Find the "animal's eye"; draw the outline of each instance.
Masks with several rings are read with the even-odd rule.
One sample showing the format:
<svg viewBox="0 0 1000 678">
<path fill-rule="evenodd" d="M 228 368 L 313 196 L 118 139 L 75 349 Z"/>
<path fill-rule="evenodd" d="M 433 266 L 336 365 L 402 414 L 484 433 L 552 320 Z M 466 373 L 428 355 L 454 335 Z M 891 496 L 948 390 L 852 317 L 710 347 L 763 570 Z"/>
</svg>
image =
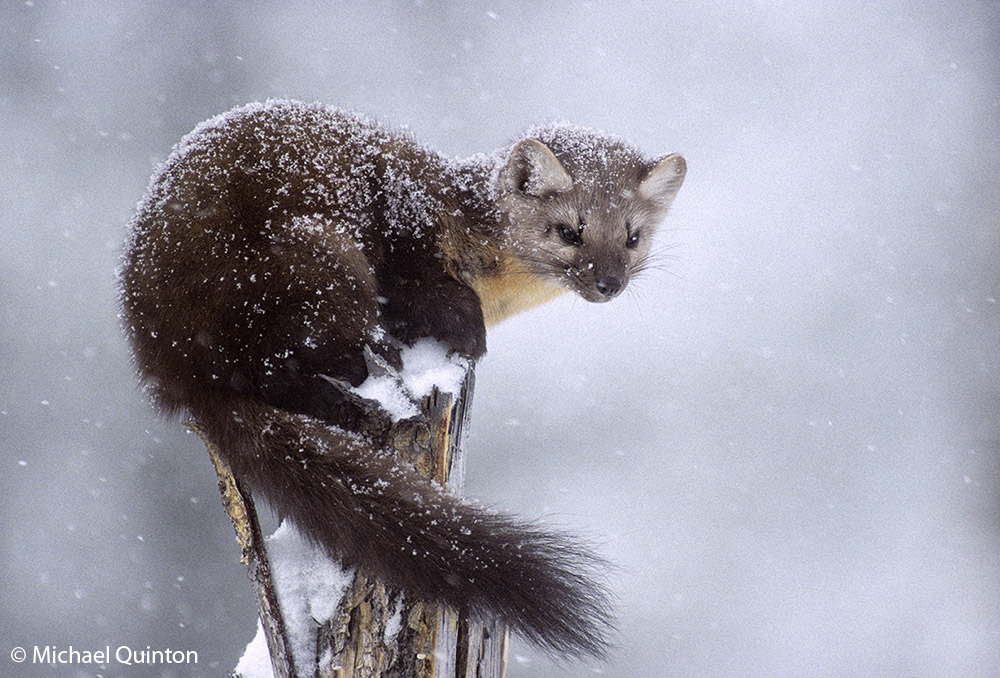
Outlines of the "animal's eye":
<svg viewBox="0 0 1000 678">
<path fill-rule="evenodd" d="M 626 243 L 626 247 L 630 249 L 635 248 L 639 241 L 640 233 L 639 229 L 635 231 L 628 231 Z"/>
<path fill-rule="evenodd" d="M 573 245 L 578 245 L 582 243 L 581 230 L 577 229 L 570 225 L 565 223 L 557 226 L 560 237 L 566 244 Z"/>
</svg>

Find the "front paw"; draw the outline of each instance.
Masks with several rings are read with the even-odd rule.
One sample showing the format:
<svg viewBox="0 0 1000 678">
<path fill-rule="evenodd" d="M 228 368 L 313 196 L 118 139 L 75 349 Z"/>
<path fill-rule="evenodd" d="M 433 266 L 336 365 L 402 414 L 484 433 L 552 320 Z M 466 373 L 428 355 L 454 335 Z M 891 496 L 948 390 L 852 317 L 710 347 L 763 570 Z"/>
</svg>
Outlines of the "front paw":
<svg viewBox="0 0 1000 678">
<path fill-rule="evenodd" d="M 392 335 L 404 344 L 411 345 L 420 339 L 431 337 L 441 342 L 451 351 L 476 361 L 486 353 L 486 331 L 481 312 L 477 305 L 472 309 L 443 308 L 439 306 L 428 310 L 424 315 L 416 315 L 391 323 L 389 328 Z"/>
<path fill-rule="evenodd" d="M 479 359 L 486 351 L 486 332 L 483 314 L 479 298 L 471 288 L 453 279 L 449 278 L 435 282 L 418 283 L 414 281 L 396 283 L 384 309 L 388 329 L 393 336 L 405 344 L 412 344 L 419 339 L 429 337 L 436 339 L 444 344 L 451 350 L 474 360 Z"/>
<path fill-rule="evenodd" d="M 456 353 L 475 362 L 479 360 L 487 351 L 485 325 L 472 326 L 462 325 L 448 326 L 438 326 L 432 336 L 448 347 L 450 353 Z"/>
<path fill-rule="evenodd" d="M 475 361 L 482 357 L 486 352 L 486 330 L 480 299 L 471 288 L 452 281 L 439 298 L 436 308 L 427 317 L 427 334 L 445 344 L 451 351 Z"/>
</svg>

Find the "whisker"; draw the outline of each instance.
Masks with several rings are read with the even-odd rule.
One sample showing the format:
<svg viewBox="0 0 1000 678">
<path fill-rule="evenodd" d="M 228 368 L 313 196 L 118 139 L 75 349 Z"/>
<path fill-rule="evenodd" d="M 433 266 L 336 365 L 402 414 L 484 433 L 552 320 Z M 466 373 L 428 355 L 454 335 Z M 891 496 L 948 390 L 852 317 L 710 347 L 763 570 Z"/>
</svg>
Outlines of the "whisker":
<svg viewBox="0 0 1000 678">
<path fill-rule="evenodd" d="M 625 291 L 627 295 L 631 300 L 635 306 L 636 314 L 642 318 L 643 310 L 642 304 L 639 303 L 638 295 L 634 285 L 630 284 L 630 285 L 626 287 Z"/>
</svg>

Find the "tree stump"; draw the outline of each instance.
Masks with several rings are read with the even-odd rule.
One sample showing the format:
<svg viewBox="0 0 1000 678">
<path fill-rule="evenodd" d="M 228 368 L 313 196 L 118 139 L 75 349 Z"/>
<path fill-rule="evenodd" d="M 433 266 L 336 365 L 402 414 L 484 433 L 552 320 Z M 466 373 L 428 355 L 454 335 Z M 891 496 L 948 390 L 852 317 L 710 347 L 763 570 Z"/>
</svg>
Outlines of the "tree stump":
<svg viewBox="0 0 1000 678">
<path fill-rule="evenodd" d="M 327 620 L 310 620 L 315 634 L 315 670 L 297 666 L 291 648 L 287 623 L 279 600 L 252 496 L 217 455 L 211 443 L 202 435 L 217 471 L 224 506 L 233 523 L 254 590 L 275 678 L 504 678 L 509 642 L 509 632 L 501 623 L 484 623 L 464 618 L 448 607 L 406 598 L 405 592 L 392 589 L 358 571 L 340 598 L 335 614 Z M 474 385 L 474 369 L 469 365 L 458 394 L 444 393 L 435 389 L 420 403 L 426 426 L 403 422 L 388 433 L 387 443 L 402 458 L 414 464 L 422 475 L 441 484 L 449 492 L 460 493 L 464 482 L 464 436 L 468 423 Z M 189 426 L 201 435 L 196 421 Z"/>
</svg>

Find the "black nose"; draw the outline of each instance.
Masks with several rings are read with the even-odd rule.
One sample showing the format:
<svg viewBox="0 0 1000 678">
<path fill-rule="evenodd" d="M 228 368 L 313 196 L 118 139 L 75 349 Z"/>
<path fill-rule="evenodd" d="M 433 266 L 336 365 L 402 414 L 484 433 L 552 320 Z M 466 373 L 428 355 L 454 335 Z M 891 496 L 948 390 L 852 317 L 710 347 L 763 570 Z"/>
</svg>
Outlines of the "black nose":
<svg viewBox="0 0 1000 678">
<path fill-rule="evenodd" d="M 595 284 L 598 292 L 609 299 L 617 295 L 621 290 L 623 286 L 621 278 L 614 276 L 607 276 L 597 280 Z"/>
</svg>

